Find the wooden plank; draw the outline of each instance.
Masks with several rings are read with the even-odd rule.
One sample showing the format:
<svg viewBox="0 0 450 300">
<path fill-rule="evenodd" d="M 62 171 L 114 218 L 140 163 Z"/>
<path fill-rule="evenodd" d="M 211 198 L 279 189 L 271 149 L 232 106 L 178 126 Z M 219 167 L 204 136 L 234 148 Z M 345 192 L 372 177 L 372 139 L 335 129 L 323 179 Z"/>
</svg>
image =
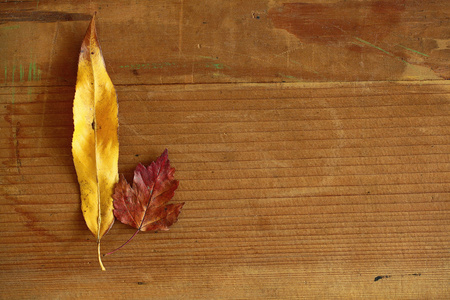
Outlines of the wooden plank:
<svg viewBox="0 0 450 300">
<path fill-rule="evenodd" d="M 395 1 L 372 0 L 332 1 L 327 0 L 298 2 L 289 0 L 240 1 L 187 1 L 183 0 L 135 1 L 81 1 L 18 1 L 13 4 L 2 4 L 6 9 L 0 12 L 0 32 L 1 40 L 0 81 L 9 86 L 35 86 L 74 85 L 79 47 L 91 15 L 97 10 L 99 36 L 108 68 L 114 83 L 119 84 L 228 83 L 245 82 L 271 82 L 405 80 L 433 80 L 449 78 L 450 2 L 446 0 L 426 1 L 399 0 Z"/>
<path fill-rule="evenodd" d="M 54 1 L 9 1 L 0 4 L 0 221 L 0 273 L 1 299 L 91 298 L 284 299 L 318 298 L 323 299 L 445 299 L 450 292 L 449 221 L 450 144 L 449 85 L 450 1 L 321 0 L 205 1 L 172 0 Z M 180 184 L 174 200 L 187 202 L 179 220 L 169 232 L 139 234 L 133 242 L 112 256 L 103 258 L 108 272 L 101 272 L 96 260 L 95 238 L 88 231 L 81 214 L 78 186 L 71 156 L 72 108 L 79 49 L 87 24 L 96 11 L 98 31 L 108 71 L 117 89 L 119 100 L 120 171 L 130 179 L 137 162 L 150 163 L 167 147 Z M 103 241 L 103 251 L 115 249 L 133 234 L 133 229 L 117 223 Z"/>
<path fill-rule="evenodd" d="M 179 220 L 169 232 L 139 234 L 134 241 L 112 256 L 103 258 L 108 272 L 102 272 L 97 264 L 95 239 L 87 229 L 80 212 L 78 189 L 70 149 L 73 128 L 71 114 L 73 87 L 34 87 L 30 94 L 27 86 L 15 87 L 14 99 L 11 86 L 0 88 L 1 119 L 0 234 L 2 242 L 0 248 L 2 297 L 8 298 L 128 298 L 249 298 L 258 299 L 303 298 L 445 298 L 449 293 L 449 169 L 449 84 L 444 81 L 412 82 L 254 84 L 118 85 L 120 154 L 119 171 L 129 178 L 137 162 L 149 163 L 167 147 L 181 185 L 173 200 L 187 202 Z M 102 243 L 104 251 L 112 250 L 132 235 L 133 229 L 116 223 Z"/>
</svg>

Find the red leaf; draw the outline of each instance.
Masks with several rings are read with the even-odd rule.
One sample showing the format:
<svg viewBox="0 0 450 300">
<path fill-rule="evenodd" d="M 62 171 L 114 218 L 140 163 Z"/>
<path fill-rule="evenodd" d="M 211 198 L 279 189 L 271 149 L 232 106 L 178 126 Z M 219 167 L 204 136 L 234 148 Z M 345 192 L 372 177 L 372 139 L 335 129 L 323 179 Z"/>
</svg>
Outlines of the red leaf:
<svg viewBox="0 0 450 300">
<path fill-rule="evenodd" d="M 114 216 L 121 222 L 138 229 L 135 235 L 140 231 L 147 231 L 168 230 L 170 226 L 176 222 L 184 203 L 172 204 L 167 204 L 174 195 L 174 193 L 178 186 L 178 181 L 174 179 L 175 168 L 171 168 L 168 158 L 167 148 L 158 159 L 147 167 L 141 164 L 137 166 L 134 172 L 133 184 L 132 188 L 123 175 L 121 175 L 118 183 L 116 184 L 113 196 L 114 202 Z"/>
</svg>

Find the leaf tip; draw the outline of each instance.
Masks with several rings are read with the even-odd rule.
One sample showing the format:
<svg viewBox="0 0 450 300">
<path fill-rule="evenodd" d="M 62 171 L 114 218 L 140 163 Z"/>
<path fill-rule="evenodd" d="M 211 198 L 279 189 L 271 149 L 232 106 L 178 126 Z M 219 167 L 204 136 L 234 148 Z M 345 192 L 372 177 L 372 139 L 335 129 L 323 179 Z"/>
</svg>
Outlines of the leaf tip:
<svg viewBox="0 0 450 300">
<path fill-rule="evenodd" d="M 94 13 L 91 20 L 91 24 L 95 25 L 95 19 L 97 16 L 97 11 L 94 11 Z"/>
<path fill-rule="evenodd" d="M 176 218 L 177 216 L 177 219 L 178 221 L 178 217 L 181 212 L 181 211 L 185 204 L 185 202 L 181 202 L 183 203 L 179 203 L 176 211 L 177 213 Z"/>
<path fill-rule="evenodd" d="M 157 160 L 157 161 L 166 162 L 168 159 L 168 149 L 166 148 Z"/>
</svg>

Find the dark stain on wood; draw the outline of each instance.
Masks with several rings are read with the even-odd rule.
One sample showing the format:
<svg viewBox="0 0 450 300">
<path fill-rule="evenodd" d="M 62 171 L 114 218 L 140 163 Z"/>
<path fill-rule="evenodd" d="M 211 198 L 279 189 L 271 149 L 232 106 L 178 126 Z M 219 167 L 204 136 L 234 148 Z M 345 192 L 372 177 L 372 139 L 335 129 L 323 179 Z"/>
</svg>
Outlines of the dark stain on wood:
<svg viewBox="0 0 450 300">
<path fill-rule="evenodd" d="M 9 204 L 14 204 L 14 211 L 22 216 L 26 218 L 26 220 L 18 220 L 18 222 L 23 222 L 24 224 L 34 235 L 47 238 L 48 241 L 55 242 L 61 242 L 62 239 L 48 230 L 42 226 L 42 221 L 36 216 L 34 212 L 32 212 L 30 207 L 27 206 L 27 202 L 21 200 L 15 195 L 6 195 L 5 198 Z"/>
<path fill-rule="evenodd" d="M 303 44 L 313 44 L 325 46 L 328 50 L 319 49 L 325 53 L 332 47 L 342 50 L 341 55 L 336 55 L 336 59 L 345 64 L 361 77 L 374 78 L 385 72 L 394 77 L 403 75 L 409 65 L 425 66 L 442 78 L 449 78 L 449 68 L 445 60 L 438 59 L 437 52 L 432 51 L 434 47 L 428 41 L 425 45 L 419 34 L 407 40 L 402 33 L 408 32 L 408 23 L 415 22 L 418 32 L 426 32 L 426 28 L 419 20 L 433 20 L 432 13 L 436 8 L 425 10 L 416 2 L 376 0 L 360 1 L 346 1 L 342 0 L 332 3 L 286 3 L 273 7 L 269 11 L 268 16 L 275 28 L 283 29 L 297 37 Z M 420 77 L 424 71 L 416 69 L 413 76 Z M 443 24 L 433 23 L 436 28 L 442 28 Z M 383 58 L 383 64 L 376 64 L 381 61 Z"/>
<path fill-rule="evenodd" d="M 389 278 L 392 276 L 388 275 L 384 275 L 380 276 L 376 276 L 374 280 L 375 282 L 385 278 Z"/>
<path fill-rule="evenodd" d="M 24 10 L 18 11 L 6 11 L 0 12 L 0 24 L 11 22 L 30 22 L 49 23 L 67 21 L 85 21 L 93 19 L 90 14 L 76 13 L 72 13 L 52 11 L 46 11 Z"/>
<path fill-rule="evenodd" d="M 393 276 L 391 275 L 379 275 L 381 276 L 377 276 L 374 278 L 374 282 L 378 281 L 382 279 L 392 278 L 391 277 Z M 400 276 L 398 277 L 411 276 L 420 276 L 423 274 L 419 273 L 413 273 L 413 274 L 397 275 L 397 277 Z"/>
<path fill-rule="evenodd" d="M 370 37 L 372 41 L 381 40 L 394 29 L 401 19 L 401 14 L 405 9 L 404 0 L 400 1 L 373 1 L 369 1 L 348 3 L 347 1 L 340 1 L 336 3 L 319 4 L 309 3 L 285 3 L 280 7 L 272 8 L 269 12 L 269 17 L 276 28 L 284 29 L 298 37 L 301 40 L 313 41 L 319 43 L 340 42 L 358 37 L 364 38 Z"/>
<path fill-rule="evenodd" d="M 448 80 L 450 80 L 450 63 L 447 61 L 441 60 L 437 60 L 424 64 L 430 67 L 433 71 L 443 79 Z M 448 53 L 449 54 L 450 56 L 450 53 Z"/>
</svg>

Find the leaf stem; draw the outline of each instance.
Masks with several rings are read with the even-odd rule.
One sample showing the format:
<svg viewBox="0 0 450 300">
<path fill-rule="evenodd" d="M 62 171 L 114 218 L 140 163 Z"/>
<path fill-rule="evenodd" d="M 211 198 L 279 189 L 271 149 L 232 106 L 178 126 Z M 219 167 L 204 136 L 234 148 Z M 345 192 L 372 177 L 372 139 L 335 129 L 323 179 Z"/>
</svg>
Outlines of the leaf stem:
<svg viewBox="0 0 450 300">
<path fill-rule="evenodd" d="M 106 270 L 102 262 L 100 252 L 100 239 L 98 242 L 98 258 L 102 271 L 106 271 Z"/>
<path fill-rule="evenodd" d="M 138 229 L 124 244 L 114 250 L 110 252 L 105 254 L 104 256 L 110 255 L 114 253 L 119 250 L 131 241 L 140 231 L 140 229 Z"/>
</svg>

